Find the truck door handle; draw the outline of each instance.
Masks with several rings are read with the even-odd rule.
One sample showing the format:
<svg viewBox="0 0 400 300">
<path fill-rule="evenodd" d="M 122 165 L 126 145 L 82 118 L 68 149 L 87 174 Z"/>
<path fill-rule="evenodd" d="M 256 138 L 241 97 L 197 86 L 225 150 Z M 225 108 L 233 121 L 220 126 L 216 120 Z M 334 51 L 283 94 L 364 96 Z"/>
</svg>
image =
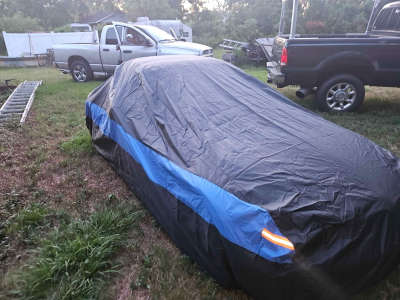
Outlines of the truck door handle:
<svg viewBox="0 0 400 300">
<path fill-rule="evenodd" d="M 130 50 L 123 50 L 123 53 L 132 53 L 132 51 Z"/>
<path fill-rule="evenodd" d="M 103 51 L 109 51 L 109 49 L 103 49 Z"/>
</svg>

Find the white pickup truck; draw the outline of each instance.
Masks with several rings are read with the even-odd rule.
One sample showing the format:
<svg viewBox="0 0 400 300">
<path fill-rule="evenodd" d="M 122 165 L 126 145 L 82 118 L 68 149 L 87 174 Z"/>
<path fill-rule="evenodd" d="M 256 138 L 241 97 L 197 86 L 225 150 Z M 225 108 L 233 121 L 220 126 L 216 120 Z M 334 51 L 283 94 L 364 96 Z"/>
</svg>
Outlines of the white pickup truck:
<svg viewBox="0 0 400 300">
<path fill-rule="evenodd" d="M 213 57 L 213 49 L 207 46 L 199 44 L 180 41 L 171 35 L 156 27 L 144 25 L 135 25 L 127 23 L 113 22 L 112 25 L 108 25 L 104 27 L 101 35 L 100 44 L 59 44 L 53 45 L 53 50 L 56 67 L 60 69 L 64 74 L 71 74 L 73 79 L 78 82 L 85 82 L 93 80 L 94 76 L 108 76 L 113 74 L 116 67 L 123 62 L 136 58 L 148 56 L 169 55 L 192 55 Z"/>
</svg>

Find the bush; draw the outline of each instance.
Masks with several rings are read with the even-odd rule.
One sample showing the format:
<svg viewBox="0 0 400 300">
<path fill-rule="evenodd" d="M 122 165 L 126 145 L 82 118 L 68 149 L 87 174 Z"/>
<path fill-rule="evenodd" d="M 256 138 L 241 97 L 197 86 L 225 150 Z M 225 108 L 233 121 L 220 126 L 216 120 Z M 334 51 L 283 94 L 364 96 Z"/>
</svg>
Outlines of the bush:
<svg viewBox="0 0 400 300">
<path fill-rule="evenodd" d="M 59 33 L 68 32 L 74 32 L 74 31 L 69 24 L 67 25 L 66 25 L 59 27 L 53 29 L 53 32 Z"/>
<path fill-rule="evenodd" d="M 248 64 L 249 60 L 248 62 L 247 53 L 245 51 L 241 50 L 235 50 L 235 55 L 234 65 L 238 67 L 240 67 L 244 65 Z"/>
<path fill-rule="evenodd" d="M 210 33 L 205 33 L 199 36 L 194 36 L 193 38 L 193 42 L 209 46 L 213 48 L 214 48 L 218 47 L 220 43 L 222 43 L 224 37 L 222 36 L 216 36 Z"/>
</svg>

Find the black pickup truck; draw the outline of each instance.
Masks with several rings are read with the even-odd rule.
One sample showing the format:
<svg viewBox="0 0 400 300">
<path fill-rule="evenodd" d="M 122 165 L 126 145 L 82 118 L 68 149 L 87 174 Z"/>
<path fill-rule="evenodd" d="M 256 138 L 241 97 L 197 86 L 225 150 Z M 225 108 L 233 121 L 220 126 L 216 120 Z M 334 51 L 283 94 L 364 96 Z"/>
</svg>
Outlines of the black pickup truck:
<svg viewBox="0 0 400 300">
<path fill-rule="evenodd" d="M 299 85 L 300 89 L 295 94 L 300 98 L 304 98 L 316 87 L 315 103 L 320 110 L 327 111 L 349 112 L 358 109 L 364 100 L 365 92 L 364 85 L 390 87 L 400 87 L 400 2 L 395 2 L 384 6 L 373 24 L 371 33 L 361 34 L 326 35 L 297 35 L 291 39 L 287 36 L 280 36 L 276 37 L 273 45 L 271 62 L 267 63 L 269 82 L 276 84 L 278 88 L 290 85 Z"/>
</svg>

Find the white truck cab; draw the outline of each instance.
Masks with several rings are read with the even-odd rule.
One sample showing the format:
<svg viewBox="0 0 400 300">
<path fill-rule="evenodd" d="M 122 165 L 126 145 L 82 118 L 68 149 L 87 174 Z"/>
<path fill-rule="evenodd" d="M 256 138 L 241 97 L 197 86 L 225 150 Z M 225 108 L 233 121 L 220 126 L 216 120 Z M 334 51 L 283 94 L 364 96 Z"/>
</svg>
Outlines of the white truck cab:
<svg viewBox="0 0 400 300">
<path fill-rule="evenodd" d="M 116 67 L 123 62 L 140 57 L 164 55 L 192 55 L 213 57 L 213 49 L 207 46 L 199 44 L 180 41 L 168 33 L 156 27 L 147 25 L 136 25 L 127 23 L 113 22 L 112 25 L 108 25 L 103 28 L 99 44 L 58 44 L 53 46 L 56 66 L 64 73 L 70 73 L 75 81 L 80 82 L 84 82 L 92 80 L 96 76 L 105 76 L 112 75 Z"/>
</svg>

